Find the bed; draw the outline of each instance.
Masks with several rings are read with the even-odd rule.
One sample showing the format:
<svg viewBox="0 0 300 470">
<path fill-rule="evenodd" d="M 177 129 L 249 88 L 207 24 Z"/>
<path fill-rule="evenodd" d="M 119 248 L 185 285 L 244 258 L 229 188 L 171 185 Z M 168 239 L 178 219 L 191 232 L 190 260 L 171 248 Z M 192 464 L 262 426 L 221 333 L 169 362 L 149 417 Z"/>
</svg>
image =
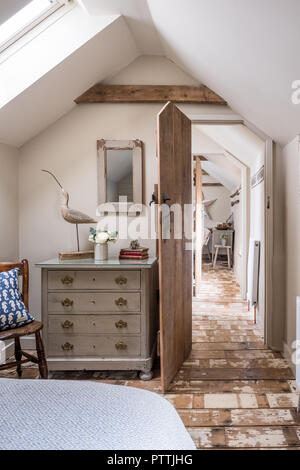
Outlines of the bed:
<svg viewBox="0 0 300 470">
<path fill-rule="evenodd" d="M 94 382 L 45 380 L 28 380 L 0 379 L 0 450 L 68 450 L 72 449 L 85 450 L 142 450 L 146 449 L 165 450 L 194 450 L 195 446 L 174 407 L 162 397 L 154 393 L 135 388 Z"/>
</svg>

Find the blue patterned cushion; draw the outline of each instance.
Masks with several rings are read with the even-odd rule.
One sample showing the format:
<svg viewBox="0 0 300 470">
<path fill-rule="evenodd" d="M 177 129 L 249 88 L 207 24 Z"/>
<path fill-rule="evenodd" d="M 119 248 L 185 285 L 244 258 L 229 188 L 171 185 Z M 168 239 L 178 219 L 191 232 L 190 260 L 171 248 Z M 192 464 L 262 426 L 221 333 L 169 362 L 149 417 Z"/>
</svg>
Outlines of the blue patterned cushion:
<svg viewBox="0 0 300 470">
<path fill-rule="evenodd" d="M 0 331 L 16 328 L 32 322 L 35 319 L 30 315 L 23 302 L 18 287 L 19 268 L 16 268 L 9 271 L 0 273 Z"/>
</svg>

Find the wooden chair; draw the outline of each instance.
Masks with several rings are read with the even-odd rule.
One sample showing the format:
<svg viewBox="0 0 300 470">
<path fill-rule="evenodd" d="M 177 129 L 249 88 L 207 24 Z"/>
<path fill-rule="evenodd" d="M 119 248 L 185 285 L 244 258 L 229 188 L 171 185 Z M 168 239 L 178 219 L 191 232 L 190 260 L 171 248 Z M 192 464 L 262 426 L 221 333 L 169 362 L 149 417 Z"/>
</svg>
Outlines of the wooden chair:
<svg viewBox="0 0 300 470">
<path fill-rule="evenodd" d="M 48 371 L 44 348 L 40 333 L 40 331 L 43 327 L 42 322 L 34 321 L 26 325 L 18 328 L 16 328 L 0 332 L 0 340 L 5 340 L 14 339 L 15 345 L 15 362 L 10 362 L 0 365 L 0 370 L 12 368 L 16 366 L 18 376 L 21 377 L 22 373 L 21 365 L 24 363 L 31 362 L 38 364 L 40 375 L 42 379 L 48 379 Z M 28 298 L 29 276 L 28 260 L 22 260 L 22 262 L 10 262 L 0 263 L 0 272 L 8 271 L 15 268 L 20 268 L 20 276 L 22 276 L 22 299 L 27 309 L 28 309 Z M 34 333 L 36 340 L 36 345 L 37 357 L 21 350 L 20 338 Z M 24 355 L 25 359 L 21 359 Z"/>
</svg>

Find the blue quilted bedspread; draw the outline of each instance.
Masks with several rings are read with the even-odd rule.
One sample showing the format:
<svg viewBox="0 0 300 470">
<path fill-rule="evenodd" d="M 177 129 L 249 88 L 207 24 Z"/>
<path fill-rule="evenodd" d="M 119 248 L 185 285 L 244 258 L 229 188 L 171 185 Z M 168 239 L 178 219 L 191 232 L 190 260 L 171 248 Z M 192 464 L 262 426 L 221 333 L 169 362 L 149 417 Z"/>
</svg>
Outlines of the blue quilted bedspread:
<svg viewBox="0 0 300 470">
<path fill-rule="evenodd" d="M 26 380 L 0 379 L 0 449 L 63 449 L 136 450 L 146 449 L 155 450 L 193 450 L 195 446 L 173 406 L 165 399 L 154 393 L 134 388 L 93 382 L 44 380 Z"/>
</svg>

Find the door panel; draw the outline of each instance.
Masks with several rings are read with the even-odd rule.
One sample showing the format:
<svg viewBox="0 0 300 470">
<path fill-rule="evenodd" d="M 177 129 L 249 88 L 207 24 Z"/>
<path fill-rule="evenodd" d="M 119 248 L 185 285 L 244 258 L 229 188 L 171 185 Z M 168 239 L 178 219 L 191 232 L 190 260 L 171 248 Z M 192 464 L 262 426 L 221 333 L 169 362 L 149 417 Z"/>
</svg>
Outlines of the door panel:
<svg viewBox="0 0 300 470">
<path fill-rule="evenodd" d="M 162 384 L 163 391 L 167 390 L 168 386 L 183 363 L 190 354 L 192 342 L 192 260 L 191 239 L 185 238 L 192 235 L 192 193 L 191 170 L 191 122 L 173 103 L 168 103 L 161 111 L 158 116 L 158 169 L 159 173 L 158 184 L 159 220 L 159 272 L 160 294 L 160 344 Z M 176 238 L 174 238 L 174 221 L 179 219 L 172 210 L 169 215 L 162 209 L 163 199 L 167 199 L 166 203 L 170 206 L 177 203 L 182 212 L 182 220 L 176 226 Z M 169 239 L 163 239 L 166 227 L 171 229 Z M 182 230 L 182 237 L 178 238 L 178 225 Z M 188 221 L 184 228 L 184 220 Z"/>
</svg>

